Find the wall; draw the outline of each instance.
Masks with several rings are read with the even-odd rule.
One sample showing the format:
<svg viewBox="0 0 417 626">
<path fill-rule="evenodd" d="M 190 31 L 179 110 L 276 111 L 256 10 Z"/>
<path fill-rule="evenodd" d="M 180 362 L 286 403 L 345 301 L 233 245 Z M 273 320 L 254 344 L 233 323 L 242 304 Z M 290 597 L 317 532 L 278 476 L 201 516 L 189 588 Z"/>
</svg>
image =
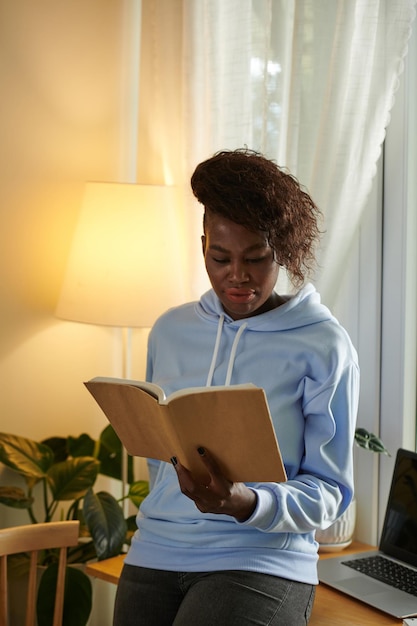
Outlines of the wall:
<svg viewBox="0 0 417 626">
<path fill-rule="evenodd" d="M 81 385 L 82 380 L 100 372 L 109 374 L 118 366 L 118 345 L 114 330 L 59 321 L 53 315 L 85 180 L 118 180 L 120 158 L 122 36 L 123 32 L 123 1 L 79 0 L 65 2 L 20 0 L 16 3 L 0 0 L 0 78 L 2 89 L 0 120 L 2 140 L 0 150 L 0 302 L 0 403 L 1 429 L 38 438 L 55 433 L 64 434 L 89 427 L 96 433 L 103 424 Z"/>
</svg>

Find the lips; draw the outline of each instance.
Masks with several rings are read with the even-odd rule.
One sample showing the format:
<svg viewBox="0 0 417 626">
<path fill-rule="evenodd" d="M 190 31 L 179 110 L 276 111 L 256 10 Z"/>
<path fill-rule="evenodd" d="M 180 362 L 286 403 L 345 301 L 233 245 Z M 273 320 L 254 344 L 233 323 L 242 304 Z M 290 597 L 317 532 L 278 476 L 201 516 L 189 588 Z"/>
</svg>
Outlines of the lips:
<svg viewBox="0 0 417 626">
<path fill-rule="evenodd" d="M 255 296 L 255 291 L 251 289 L 234 288 L 230 288 L 225 290 L 225 294 L 230 301 L 237 303 L 247 303 L 251 301 Z"/>
</svg>

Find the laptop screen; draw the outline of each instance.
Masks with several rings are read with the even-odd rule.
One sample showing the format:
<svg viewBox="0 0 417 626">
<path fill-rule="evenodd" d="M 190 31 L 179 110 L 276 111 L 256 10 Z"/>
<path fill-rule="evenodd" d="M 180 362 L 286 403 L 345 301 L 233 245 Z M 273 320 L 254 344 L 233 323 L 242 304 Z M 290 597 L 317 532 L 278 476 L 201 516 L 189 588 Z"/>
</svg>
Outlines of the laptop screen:
<svg viewBox="0 0 417 626">
<path fill-rule="evenodd" d="M 380 544 L 380 549 L 386 554 L 417 567 L 417 453 L 402 449 L 398 449 L 393 476 Z"/>
</svg>

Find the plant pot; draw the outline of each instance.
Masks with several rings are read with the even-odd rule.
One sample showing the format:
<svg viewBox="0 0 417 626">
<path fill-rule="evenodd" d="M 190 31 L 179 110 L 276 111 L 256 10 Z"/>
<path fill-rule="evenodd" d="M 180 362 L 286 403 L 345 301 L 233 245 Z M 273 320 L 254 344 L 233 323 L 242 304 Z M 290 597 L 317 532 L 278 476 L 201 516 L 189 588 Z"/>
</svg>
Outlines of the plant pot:
<svg viewBox="0 0 417 626">
<path fill-rule="evenodd" d="M 316 531 L 316 540 L 320 545 L 320 552 L 340 550 L 350 545 L 352 541 L 356 522 L 356 501 L 354 498 L 351 503 L 345 511 L 331 526 L 324 530 L 320 530 Z"/>
</svg>

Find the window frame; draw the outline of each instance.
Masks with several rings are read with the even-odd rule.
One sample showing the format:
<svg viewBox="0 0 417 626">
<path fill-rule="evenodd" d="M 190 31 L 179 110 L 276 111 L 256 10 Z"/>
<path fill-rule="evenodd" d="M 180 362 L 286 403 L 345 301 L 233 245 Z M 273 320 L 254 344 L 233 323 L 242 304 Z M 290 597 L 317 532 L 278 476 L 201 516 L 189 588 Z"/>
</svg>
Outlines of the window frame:
<svg viewBox="0 0 417 626">
<path fill-rule="evenodd" d="M 417 186 L 416 173 L 417 151 L 417 60 L 417 35 L 414 29 L 399 86 L 397 90 L 385 141 L 383 159 L 382 297 L 380 413 L 380 435 L 392 453 L 389 459 L 385 457 L 379 459 L 379 498 L 378 537 L 381 531 L 396 452 L 399 447 L 416 450 L 416 420 L 417 340 L 416 323 L 417 313 Z"/>
</svg>

